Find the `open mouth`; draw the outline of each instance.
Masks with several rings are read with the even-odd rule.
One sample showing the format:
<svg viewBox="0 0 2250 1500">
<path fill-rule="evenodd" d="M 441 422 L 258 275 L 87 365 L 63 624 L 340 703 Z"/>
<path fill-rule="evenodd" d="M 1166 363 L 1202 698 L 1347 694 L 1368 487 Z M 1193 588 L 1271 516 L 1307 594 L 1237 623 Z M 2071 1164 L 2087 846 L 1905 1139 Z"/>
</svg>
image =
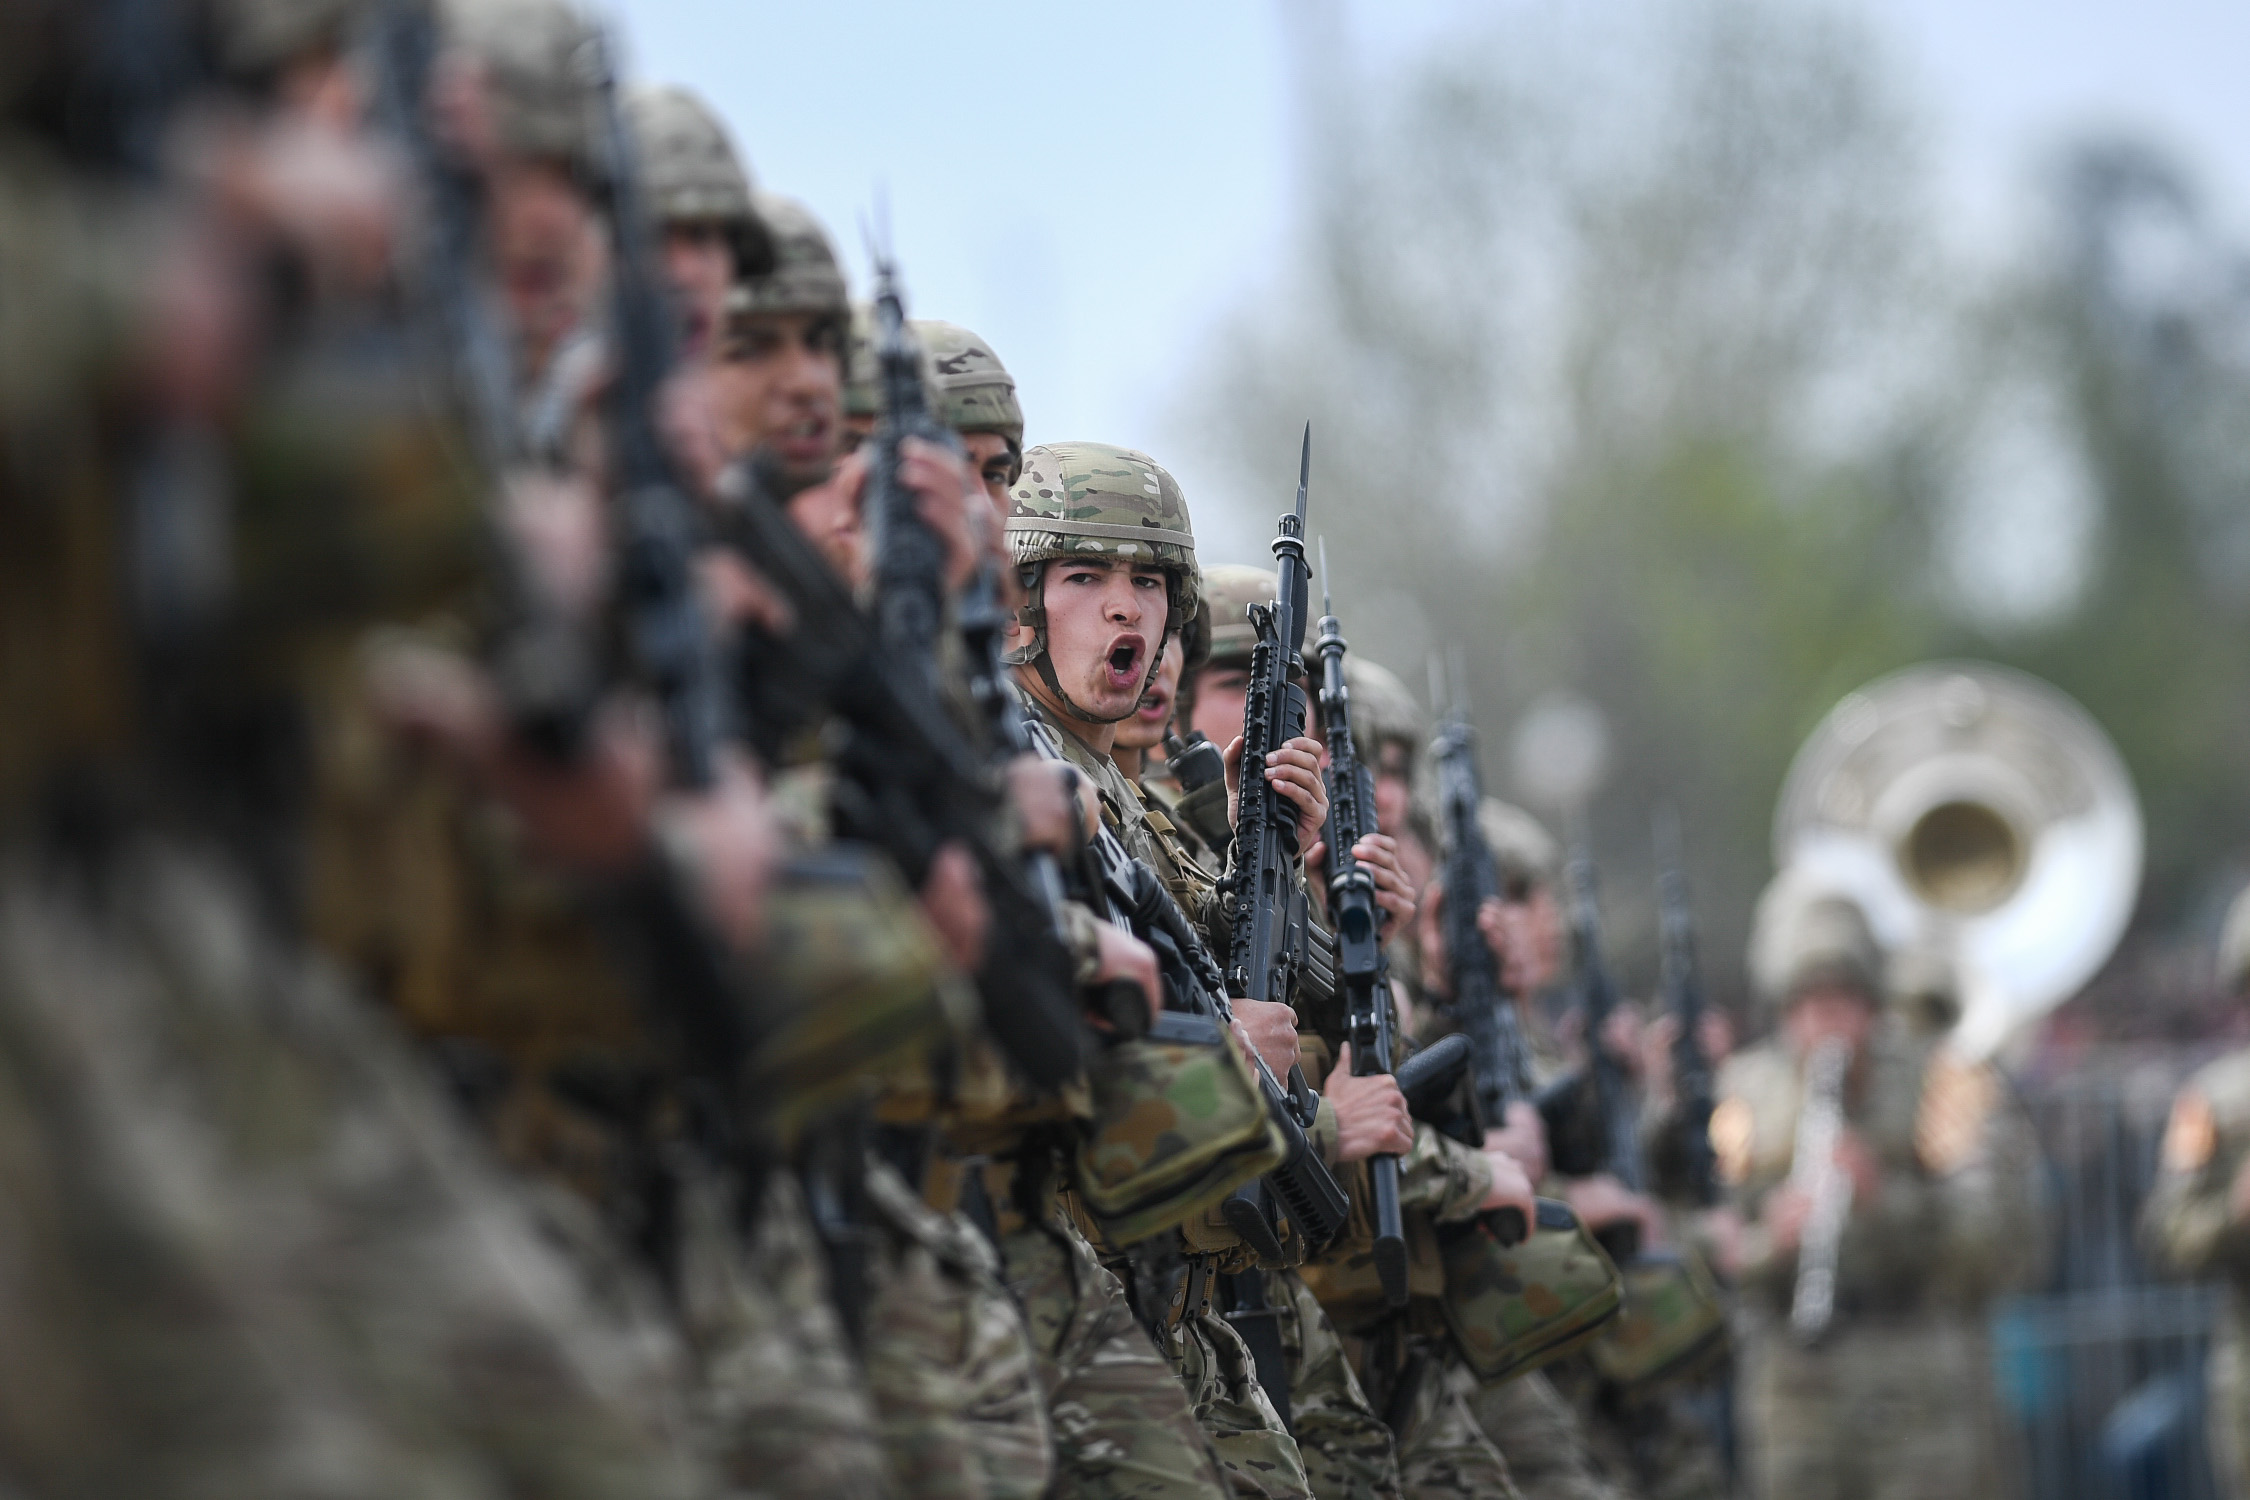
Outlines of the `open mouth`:
<svg viewBox="0 0 2250 1500">
<path fill-rule="evenodd" d="M 1118 690 L 1131 690 L 1140 688 L 1146 643 L 1139 635 L 1128 634 L 1118 638 L 1106 656 L 1104 663 L 1111 687 Z"/>
<path fill-rule="evenodd" d="M 1171 707 L 1171 696 L 1161 685 L 1152 685 L 1141 697 L 1135 714 L 1145 724 L 1160 725 L 1169 719 Z"/>
<path fill-rule="evenodd" d="M 824 415 L 814 413 L 797 416 L 780 427 L 774 443 L 786 458 L 793 460 L 819 459 L 827 455 L 833 440 L 831 424 Z"/>
</svg>

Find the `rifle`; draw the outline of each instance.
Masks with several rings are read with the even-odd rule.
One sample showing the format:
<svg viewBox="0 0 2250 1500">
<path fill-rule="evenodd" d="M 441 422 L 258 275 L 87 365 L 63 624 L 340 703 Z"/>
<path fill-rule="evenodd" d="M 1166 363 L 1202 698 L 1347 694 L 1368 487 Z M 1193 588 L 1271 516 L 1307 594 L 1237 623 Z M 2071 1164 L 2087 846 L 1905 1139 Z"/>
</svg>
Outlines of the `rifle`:
<svg viewBox="0 0 2250 1500">
<path fill-rule="evenodd" d="M 1468 1042 L 1477 1115 L 1482 1122 L 1505 1122 L 1508 1105 L 1526 1099 L 1530 1091 L 1530 1062 L 1512 998 L 1503 991 L 1499 965 L 1476 921 L 1484 901 L 1500 894 L 1497 865 L 1477 819 L 1483 796 L 1476 760 L 1476 737 L 1458 703 L 1432 743 L 1446 850 L 1443 866 L 1444 920 L 1452 995 L 1447 1009 Z M 1503 1244 L 1519 1243 L 1528 1232 L 1519 1210 L 1501 1209 L 1492 1216 L 1493 1229 Z"/>
<path fill-rule="evenodd" d="M 1688 1196 L 1698 1206 L 1709 1206 L 1717 1201 L 1716 1160 L 1709 1138 L 1709 1122 L 1714 1106 L 1714 1078 L 1700 1038 L 1704 1004 L 1697 962 L 1694 923 L 1689 903 L 1677 819 L 1667 811 L 1656 821 L 1655 838 L 1658 873 L 1661 986 L 1666 1006 L 1679 1028 L 1671 1046 L 1674 1090 L 1673 1134 L 1682 1160 Z"/>
<path fill-rule="evenodd" d="M 1287 1003 L 1308 960 L 1309 911 L 1296 877 L 1300 851 L 1293 807 L 1261 775 L 1267 755 L 1305 732 L 1309 704 L 1291 674 L 1301 671 L 1309 587 L 1302 540 L 1309 488 L 1310 424 L 1305 424 L 1294 512 L 1281 516 L 1272 549 L 1278 564 L 1277 598 L 1250 606 L 1249 615 L 1255 634 L 1246 698 L 1240 780 L 1230 872 L 1218 886 L 1231 926 L 1225 991 L 1251 1000 Z M 1252 1182 L 1227 1200 L 1221 1211 L 1231 1227 L 1253 1244 L 1272 1232 L 1260 1185 Z M 1314 1099 L 1298 1068 L 1291 1067 L 1289 1097 L 1297 1102 L 1301 1127 L 1312 1123 L 1303 1101 Z M 1315 1251 L 1334 1233 L 1307 1236 Z"/>
<path fill-rule="evenodd" d="M 1220 887 L 1232 924 L 1227 975 L 1231 992 L 1257 1001 L 1286 1001 L 1305 958 L 1306 912 L 1293 875 L 1300 853 L 1293 808 L 1261 775 L 1266 756 L 1305 731 L 1308 706 L 1305 694 L 1290 677 L 1301 668 L 1308 586 L 1302 540 L 1309 482 L 1310 424 L 1306 424 L 1294 513 L 1282 515 L 1272 548 L 1278 563 L 1277 599 L 1250 606 L 1249 616 L 1256 635 L 1246 696 L 1241 778 L 1230 874 Z"/>
<path fill-rule="evenodd" d="M 1351 852 L 1363 836 L 1378 831 L 1372 769 L 1357 757 L 1342 662 L 1348 649 L 1332 607 L 1323 537 L 1321 544 L 1323 610 L 1316 647 L 1322 670 L 1320 701 L 1330 763 L 1325 773 L 1330 809 L 1326 827 L 1329 909 L 1337 934 L 1338 962 L 1354 1076 L 1393 1073 L 1395 1017 L 1380 937 L 1382 921 L 1370 875 Z M 1375 1227 L 1373 1259 L 1387 1303 L 1396 1309 L 1408 1302 L 1408 1265 L 1399 1200 L 1397 1156 L 1382 1153 L 1368 1160 Z"/>
<path fill-rule="evenodd" d="M 1626 1064 L 1613 1054 L 1603 1033 L 1618 1003 L 1617 991 L 1603 960 L 1600 941 L 1598 889 L 1591 855 L 1582 834 L 1566 866 L 1565 879 L 1572 950 L 1579 977 L 1579 1004 L 1589 1062 L 1579 1087 L 1581 1099 L 1588 1094 L 1601 1139 L 1601 1166 L 1631 1192 L 1645 1192 L 1646 1172 L 1639 1141 L 1637 1099 Z M 1596 1233 L 1615 1261 L 1622 1265 L 1638 1257 L 1639 1226 L 1621 1222 Z"/>
</svg>

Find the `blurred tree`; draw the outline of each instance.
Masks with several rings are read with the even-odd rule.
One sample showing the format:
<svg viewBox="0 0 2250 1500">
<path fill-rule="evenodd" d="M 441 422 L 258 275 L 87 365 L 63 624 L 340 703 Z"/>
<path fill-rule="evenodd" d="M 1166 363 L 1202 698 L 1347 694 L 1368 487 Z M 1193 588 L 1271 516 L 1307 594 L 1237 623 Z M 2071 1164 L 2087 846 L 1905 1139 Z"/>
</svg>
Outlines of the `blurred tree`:
<svg viewBox="0 0 2250 1500">
<path fill-rule="evenodd" d="M 2062 154 L 2051 182 L 2055 241 L 2038 274 L 2001 296 L 1997 360 L 2058 390 L 2074 457 L 2097 504 L 2069 606 L 2020 628 L 1985 622 L 1976 646 L 2046 677 L 2078 696 L 2115 736 L 2137 779 L 2151 831 L 2143 927 L 2209 940 L 2250 836 L 2250 574 L 2250 263 L 2212 227 L 2184 170 L 2164 153 L 2125 138 L 2084 140 Z"/>
<path fill-rule="evenodd" d="M 1619 953 L 1632 976 L 1653 972 L 1646 830 L 1652 802 L 1679 805 L 1715 978 L 1737 982 L 1750 902 L 1770 871 L 1768 824 L 1783 771 L 1802 738 L 1845 692 L 1879 673 L 1939 654 L 1975 654 L 2025 667 L 2079 697 L 2119 740 L 2151 822 L 2142 934 L 2207 936 L 2250 817 L 2250 271 L 2212 231 L 2180 169 L 2147 147 L 2092 141 L 2063 154 L 2050 186 L 2058 232 L 2013 270 L 1970 272 L 1948 257 L 1913 119 L 1870 30 L 1834 12 L 1761 0 L 1651 0 L 1619 10 L 1519 8 L 1384 77 L 1357 77 L 1336 6 L 1292 5 L 1306 149 L 1301 258 L 1231 326 L 1192 407 L 1194 433 L 1271 515 L 1285 497 L 1297 423 L 1315 421 L 1315 530 L 1326 532 L 1353 643 L 1414 679 L 1438 641 L 1463 642 L 1494 789 L 1509 791 L 1506 732 L 1536 694 L 1568 687 L 1608 715 L 1614 769 L 1591 814 Z"/>
<path fill-rule="evenodd" d="M 1204 440 L 1241 466 L 1246 491 L 1277 494 L 1290 431 L 1309 412 L 1316 432 L 1316 528 L 1327 532 L 1354 643 L 1409 673 L 1437 640 L 1463 640 L 1493 787 L 1507 791 L 1504 731 L 1535 693 L 1567 685 L 1609 716 L 1615 767 L 1592 816 L 1617 941 L 1632 972 L 1649 973 L 1648 810 L 1661 797 L 1681 807 L 1714 972 L 1737 974 L 1749 903 L 1768 872 L 1765 832 L 1782 771 L 1800 738 L 1837 697 L 1868 676 L 1928 654 L 1944 626 L 1932 556 L 1932 486 L 1915 416 L 1914 355 L 1943 328 L 1912 132 L 1863 29 L 1825 13 L 1744 3 L 1702 3 L 1514 24 L 1453 43 L 1391 82 L 1344 79 L 1332 20 L 1303 26 L 1312 220 L 1294 282 L 1238 323 L 1197 406 Z"/>
</svg>

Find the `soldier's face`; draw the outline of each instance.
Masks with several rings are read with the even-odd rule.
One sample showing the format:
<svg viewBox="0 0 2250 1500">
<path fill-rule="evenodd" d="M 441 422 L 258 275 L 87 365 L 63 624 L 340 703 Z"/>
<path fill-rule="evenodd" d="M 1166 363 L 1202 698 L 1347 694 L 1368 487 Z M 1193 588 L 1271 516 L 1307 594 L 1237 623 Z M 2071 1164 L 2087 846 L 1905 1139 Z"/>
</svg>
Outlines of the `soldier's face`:
<svg viewBox="0 0 2250 1500">
<path fill-rule="evenodd" d="M 1047 564 L 1044 589 L 1049 654 L 1057 678 L 1071 702 L 1107 722 L 1123 720 L 1136 709 L 1149 674 L 1150 658 L 1166 627 L 1168 603 L 1166 574 L 1156 568 L 1095 559 L 1065 559 Z"/>
<path fill-rule="evenodd" d="M 663 247 L 664 272 L 680 323 L 682 359 L 698 362 L 709 355 L 722 322 L 733 269 L 733 253 L 719 224 L 674 224 L 666 228 Z"/>
<path fill-rule="evenodd" d="M 1143 695 L 1134 715 L 1118 725 L 1115 742 L 1118 748 L 1147 750 L 1161 745 L 1171 718 L 1183 661 L 1182 649 L 1176 635 L 1165 647 L 1156 675 Z"/>
<path fill-rule="evenodd" d="M 1502 979 L 1505 987 L 1519 996 L 1541 992 L 1558 979 L 1562 970 L 1563 936 L 1559 910 L 1551 892 L 1544 885 L 1532 888 L 1521 900 L 1502 901 L 1502 927 L 1506 936 Z"/>
<path fill-rule="evenodd" d="M 997 525 L 1004 527 L 1010 506 L 1009 489 L 1017 476 L 1020 465 L 1011 453 L 1007 438 L 995 433 L 972 433 L 961 436 L 970 465 L 993 508 Z"/>
<path fill-rule="evenodd" d="M 1783 1027 L 1793 1051 L 1800 1057 L 1808 1055 L 1820 1042 L 1834 1038 L 1847 1042 L 1856 1053 L 1864 1047 L 1872 1032 L 1876 1010 L 1868 997 L 1854 985 L 1825 980 L 1808 986 L 1793 997 Z"/>
<path fill-rule="evenodd" d="M 739 317 L 728 327 L 720 356 L 721 419 L 727 444 L 735 452 L 761 451 L 776 461 L 785 479 L 794 484 L 816 483 L 825 478 L 839 449 L 842 366 L 841 326 L 832 315 L 804 313 L 759 313 Z"/>
<path fill-rule="evenodd" d="M 1222 749 L 1243 733 L 1249 672 L 1246 667 L 1207 667 L 1197 676 L 1189 725 L 1190 731 L 1199 732 Z"/>
<path fill-rule="evenodd" d="M 598 282 L 603 259 L 596 216 L 586 195 L 563 165 L 534 160 L 507 160 L 497 165 L 490 179 L 488 231 L 494 269 L 513 328 L 535 373 L 555 344 L 581 322 Z"/>
</svg>

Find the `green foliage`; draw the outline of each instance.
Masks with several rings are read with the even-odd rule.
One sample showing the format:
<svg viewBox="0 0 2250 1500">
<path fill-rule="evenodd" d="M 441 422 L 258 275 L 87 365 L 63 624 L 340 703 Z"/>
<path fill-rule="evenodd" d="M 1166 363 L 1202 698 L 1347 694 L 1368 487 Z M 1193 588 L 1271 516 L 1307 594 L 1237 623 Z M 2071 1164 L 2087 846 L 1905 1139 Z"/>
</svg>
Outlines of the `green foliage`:
<svg viewBox="0 0 2250 1500">
<path fill-rule="evenodd" d="M 2063 231 L 2027 275 L 1971 274 L 1948 260 L 1911 114 L 1900 108 L 1880 46 L 1834 15 L 1741 0 L 1648 3 L 1610 33 L 1516 20 L 1342 93 L 1357 111 L 1318 130 L 1302 265 L 1232 327 L 1193 405 L 1194 435 L 1235 468 L 1260 535 L 1276 508 L 1297 422 L 1314 419 L 1316 527 L 1329 536 L 1339 608 L 1355 644 L 1412 680 L 1439 643 L 1463 644 L 1492 787 L 1509 794 L 1507 732 L 1534 695 L 1564 687 L 1594 700 L 1613 730 L 1612 771 L 1591 817 L 1616 943 L 1628 975 L 1654 974 L 1647 813 L 1660 801 L 1680 808 L 1713 977 L 1737 983 L 1751 900 L 1771 872 L 1768 825 L 1785 768 L 1807 732 L 1847 692 L 1881 673 L 1939 655 L 1978 655 L 2030 670 L 2079 697 L 2117 739 L 2147 804 L 2152 852 L 2143 929 L 2175 930 L 2199 916 L 2250 818 L 2250 482 L 2250 379 L 2211 335 L 2214 308 L 2152 307 L 2119 258 L 2151 201 L 2195 244 L 2201 220 L 2108 155 L 2085 149 L 2057 195 Z M 2081 576 L 2045 614 L 1995 607 L 1959 526 L 1975 454 L 2011 381 L 2054 394 L 2056 462 L 2081 473 L 2099 511 Z M 2027 498 L 2001 536 L 2060 523 Z"/>
</svg>

